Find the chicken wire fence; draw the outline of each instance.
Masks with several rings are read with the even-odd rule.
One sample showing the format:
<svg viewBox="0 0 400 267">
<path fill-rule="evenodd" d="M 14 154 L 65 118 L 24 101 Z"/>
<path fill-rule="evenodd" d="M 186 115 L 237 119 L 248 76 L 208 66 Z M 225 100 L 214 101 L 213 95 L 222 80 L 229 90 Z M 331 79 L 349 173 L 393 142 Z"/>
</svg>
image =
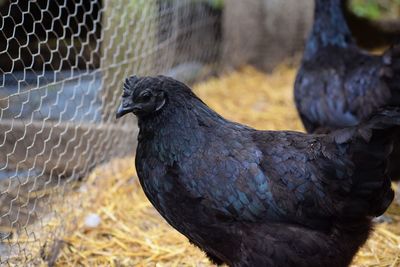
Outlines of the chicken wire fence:
<svg viewBox="0 0 400 267">
<path fill-rule="evenodd" d="M 124 77 L 134 74 L 143 75 L 166 74 L 188 82 L 213 72 L 220 56 L 220 10 L 212 2 L 205 0 L 74 0 L 51 0 L 44 1 L 2 0 L 0 4 L 0 218 L 0 259 L 1 264 L 28 263 L 40 258 L 47 259 L 55 257 L 47 253 L 57 248 L 58 240 L 68 233 L 69 226 L 73 221 L 64 221 L 65 215 L 79 208 L 80 197 L 70 197 L 72 191 L 78 194 L 89 193 L 84 190 L 85 178 L 94 167 L 115 158 L 134 153 L 136 127 L 130 117 L 118 122 L 114 119 Z"/>
</svg>

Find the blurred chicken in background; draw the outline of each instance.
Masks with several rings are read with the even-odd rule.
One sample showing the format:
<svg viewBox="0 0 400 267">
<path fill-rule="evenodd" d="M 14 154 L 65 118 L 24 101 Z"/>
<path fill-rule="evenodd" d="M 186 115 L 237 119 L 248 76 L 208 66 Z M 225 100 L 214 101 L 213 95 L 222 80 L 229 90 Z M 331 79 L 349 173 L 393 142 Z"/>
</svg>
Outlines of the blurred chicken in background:
<svg viewBox="0 0 400 267">
<path fill-rule="evenodd" d="M 306 46 L 301 65 L 296 78 L 294 91 L 296 105 L 304 126 L 309 133 L 322 132 L 328 132 L 345 127 L 355 125 L 368 118 L 380 108 L 390 106 L 400 106 L 400 46 L 395 45 L 386 50 L 382 55 L 372 55 L 361 49 L 357 45 L 346 22 L 343 12 L 346 1 L 340 0 L 327 1 L 323 0 L 316 0 L 315 5 L 314 24 Z M 400 136 L 396 136 L 389 166 L 389 176 L 394 180 L 400 180 Z"/>
</svg>

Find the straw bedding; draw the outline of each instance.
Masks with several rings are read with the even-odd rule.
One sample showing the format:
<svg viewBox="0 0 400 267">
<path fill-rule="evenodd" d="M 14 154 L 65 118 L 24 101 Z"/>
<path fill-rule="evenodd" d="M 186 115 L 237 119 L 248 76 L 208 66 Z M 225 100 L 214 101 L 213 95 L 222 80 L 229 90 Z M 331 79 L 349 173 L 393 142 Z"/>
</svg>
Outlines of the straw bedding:
<svg viewBox="0 0 400 267">
<path fill-rule="evenodd" d="M 80 189 L 70 193 L 69 200 L 79 199 L 80 207 L 61 216 L 63 222 L 69 225 L 70 234 L 61 238 L 57 245 L 48 250 L 41 263 L 49 262 L 58 266 L 202 266 L 211 266 L 205 255 L 165 222 L 152 207 L 144 195 L 138 183 L 134 168 L 134 156 L 128 158 L 116 159 L 95 169 L 83 184 L 79 185 Z M 238 71 L 195 85 L 195 92 L 219 113 L 229 119 L 247 124 L 260 129 L 279 129 L 304 130 L 298 118 L 292 99 L 292 92 L 295 69 L 287 67 L 279 67 L 270 75 L 258 71 L 251 67 L 245 67 Z M 377 225 L 369 240 L 354 260 L 353 266 L 400 266 L 400 207 L 393 204 L 387 214 L 392 218 L 394 222 Z M 62 204 L 58 209 L 62 212 Z M 57 223 L 53 222 L 55 228 Z"/>
</svg>

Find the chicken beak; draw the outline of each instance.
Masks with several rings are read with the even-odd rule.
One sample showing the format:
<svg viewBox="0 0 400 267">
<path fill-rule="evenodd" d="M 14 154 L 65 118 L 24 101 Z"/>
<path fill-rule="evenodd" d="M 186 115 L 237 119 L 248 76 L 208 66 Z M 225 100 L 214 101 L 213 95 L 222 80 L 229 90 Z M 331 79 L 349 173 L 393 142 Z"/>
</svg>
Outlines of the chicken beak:
<svg viewBox="0 0 400 267">
<path fill-rule="evenodd" d="M 126 114 L 131 112 L 135 109 L 129 106 L 127 107 L 122 106 L 124 105 L 122 104 L 121 104 L 118 109 L 116 115 L 116 119 L 118 119 L 125 115 Z"/>
</svg>

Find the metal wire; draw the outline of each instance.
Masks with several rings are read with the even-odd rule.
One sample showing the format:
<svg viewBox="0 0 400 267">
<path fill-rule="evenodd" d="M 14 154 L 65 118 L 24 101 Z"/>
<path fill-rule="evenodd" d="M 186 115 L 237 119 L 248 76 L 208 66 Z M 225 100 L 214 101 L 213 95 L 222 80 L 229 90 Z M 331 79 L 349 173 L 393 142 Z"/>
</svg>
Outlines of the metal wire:
<svg viewBox="0 0 400 267">
<path fill-rule="evenodd" d="M 190 81 L 200 77 L 218 63 L 220 52 L 220 11 L 212 7 L 207 0 L 74 0 L 33 1 L 11 0 L 0 2 L 0 263 L 20 263 L 33 264 L 39 257 L 46 258 L 44 251 L 48 248 L 56 248 L 59 240 L 69 229 L 63 219 L 66 211 L 72 213 L 79 208 L 79 199 L 69 197 L 71 192 L 84 192 L 85 178 L 93 168 L 111 159 L 133 153 L 137 131 L 130 118 L 116 122 L 114 117 L 124 78 L 133 74 L 143 75 L 166 74 Z M 68 208 L 61 213 L 57 207 L 58 203 L 66 203 Z"/>
</svg>

